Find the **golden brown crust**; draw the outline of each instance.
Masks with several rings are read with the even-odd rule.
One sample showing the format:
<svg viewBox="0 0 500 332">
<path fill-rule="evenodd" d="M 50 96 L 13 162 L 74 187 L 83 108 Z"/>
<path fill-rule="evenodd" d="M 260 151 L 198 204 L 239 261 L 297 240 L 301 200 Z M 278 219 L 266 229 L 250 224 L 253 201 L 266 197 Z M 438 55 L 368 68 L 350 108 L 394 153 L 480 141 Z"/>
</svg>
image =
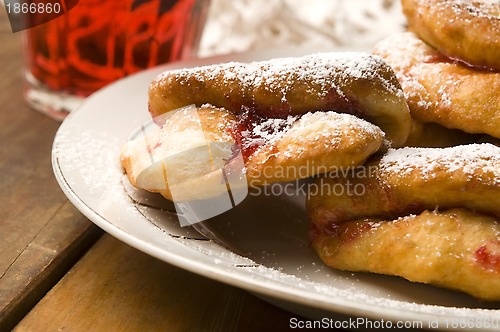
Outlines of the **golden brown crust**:
<svg viewBox="0 0 500 332">
<path fill-rule="evenodd" d="M 311 196 L 308 202 L 315 225 L 323 225 L 368 217 L 393 218 L 426 209 L 462 207 L 500 216 L 500 148 L 487 143 L 444 148 L 412 148 L 392 149 L 383 156 L 375 159 L 360 168 L 346 174 L 332 174 L 317 180 L 317 187 L 325 189 L 321 194 Z M 328 191 L 327 188 L 347 188 L 363 188 L 362 195 L 337 195 L 336 191 Z"/>
<path fill-rule="evenodd" d="M 276 118 L 285 118 L 290 115 L 297 115 L 317 111 L 333 111 L 353 114 L 380 126 L 394 146 L 401 146 L 405 141 L 410 128 L 410 118 L 407 106 L 398 81 L 393 72 L 380 58 L 361 53 L 325 53 L 296 58 L 288 58 L 250 63 L 230 63 L 169 71 L 162 74 L 151 84 L 149 92 L 149 108 L 153 117 L 190 104 L 200 106 L 206 103 L 226 109 L 236 114 L 240 113 L 242 108 L 250 108 L 260 116 Z"/>
<path fill-rule="evenodd" d="M 265 144 L 250 155 L 246 163 L 248 181 L 252 185 L 259 185 L 276 182 L 282 182 L 295 180 L 329 172 L 333 169 L 361 165 L 366 161 L 368 157 L 376 152 L 382 147 L 384 135 L 379 128 L 365 121 L 348 114 L 341 114 L 333 112 L 316 112 L 306 114 L 299 118 L 286 130 L 279 134 L 277 138 Z"/>
<path fill-rule="evenodd" d="M 421 38 L 444 54 L 452 58 L 461 60 L 472 65 L 494 68 L 500 71 L 500 3 L 496 1 L 446 0 L 402 0 L 403 11 L 407 18 L 411 30 L 417 33 Z"/>
<path fill-rule="evenodd" d="M 469 133 L 485 133 L 500 139 L 500 72 L 484 71 L 476 70 L 457 63 L 449 62 L 438 52 L 421 41 L 415 34 L 408 32 L 389 37 L 377 46 L 375 53 L 383 57 L 395 71 L 404 91 L 412 117 L 422 122 L 434 122 L 448 128 L 460 129 Z"/>
<path fill-rule="evenodd" d="M 312 244 L 328 265 L 348 270 L 393 274 L 415 281 L 426 282 L 463 290 L 479 298 L 500 300 L 500 294 L 489 295 L 487 286 L 472 287 L 471 279 L 490 278 L 483 285 L 497 284 L 500 273 L 500 228 L 498 221 L 500 214 L 500 148 L 490 144 L 473 144 L 448 148 L 407 148 L 391 150 L 386 154 L 351 172 L 332 174 L 316 180 L 315 187 L 319 189 L 310 195 L 307 203 Z M 470 263 L 471 247 L 483 255 L 480 249 L 482 245 L 488 246 L 491 262 L 487 267 Z M 460 276 L 454 276 L 450 279 L 443 277 L 442 266 L 452 271 L 466 268 L 468 281 L 462 281 Z M 435 255 L 444 250 L 459 255 L 464 259 L 454 261 L 447 259 L 440 260 Z M 423 247 L 409 248 L 402 235 L 413 233 L 407 243 L 428 243 Z M 432 261 L 434 265 L 419 272 L 421 262 L 416 257 Z M 445 211 L 459 208 L 465 212 L 453 212 L 451 216 L 440 212 L 423 212 L 427 210 Z M 469 237 L 475 240 L 474 245 L 461 239 Z M 457 237 L 457 243 L 448 241 Z"/>
<path fill-rule="evenodd" d="M 414 282 L 426 283 L 462 291 L 482 300 L 500 301 L 500 224 L 498 218 L 471 212 L 464 209 L 453 209 L 444 212 L 428 211 L 388 221 L 378 219 L 351 221 L 340 225 L 336 237 L 324 232 L 320 233 L 312 243 L 313 247 L 327 265 L 343 270 L 354 271 L 362 271 L 399 276 Z"/>
</svg>

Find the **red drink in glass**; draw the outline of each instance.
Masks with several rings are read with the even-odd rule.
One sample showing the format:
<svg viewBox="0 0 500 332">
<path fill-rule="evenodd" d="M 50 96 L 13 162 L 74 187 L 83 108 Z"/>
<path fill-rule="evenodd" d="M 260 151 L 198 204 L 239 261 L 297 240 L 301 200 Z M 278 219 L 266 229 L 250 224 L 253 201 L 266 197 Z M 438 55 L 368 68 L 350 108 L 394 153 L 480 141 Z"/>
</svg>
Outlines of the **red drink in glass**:
<svg viewBox="0 0 500 332">
<path fill-rule="evenodd" d="M 209 3 L 195 0 L 79 0 L 75 6 L 65 14 L 51 21 L 24 31 L 25 76 L 27 84 L 25 91 L 26 99 L 32 106 L 61 120 L 81 99 L 112 82 L 125 76 L 156 65 L 184 58 L 196 49 L 206 12 L 200 6 L 206 7 Z M 35 25 L 37 20 L 43 20 L 44 13 L 33 13 L 28 16 L 31 26 Z"/>
</svg>

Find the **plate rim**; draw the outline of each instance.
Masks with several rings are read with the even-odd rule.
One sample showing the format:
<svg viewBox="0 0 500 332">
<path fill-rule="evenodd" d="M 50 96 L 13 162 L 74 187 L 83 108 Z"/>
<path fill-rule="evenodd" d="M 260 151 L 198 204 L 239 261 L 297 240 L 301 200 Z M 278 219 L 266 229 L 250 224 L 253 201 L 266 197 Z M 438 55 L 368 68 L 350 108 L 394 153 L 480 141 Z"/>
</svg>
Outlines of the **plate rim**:
<svg viewBox="0 0 500 332">
<path fill-rule="evenodd" d="M 92 101 L 99 98 L 112 88 L 129 81 L 134 80 L 140 75 L 156 75 L 166 70 L 220 62 L 237 61 L 241 59 L 255 59 L 285 56 L 294 56 L 297 52 L 302 54 L 313 53 L 317 51 L 291 50 L 277 50 L 271 50 L 246 52 L 171 63 L 148 69 L 121 79 L 98 91 L 86 99 L 79 108 L 71 112 L 62 123 L 54 138 L 51 156 L 53 172 L 56 179 L 63 192 L 73 205 L 92 222 L 109 234 L 136 249 L 165 262 L 191 272 L 229 285 L 276 299 L 325 311 L 351 316 L 365 317 L 376 320 L 384 319 L 394 321 L 402 321 L 417 320 L 423 323 L 438 320 L 443 323 L 459 317 L 472 319 L 477 312 L 486 315 L 483 319 L 493 319 L 495 314 L 499 315 L 500 309 L 451 307 L 430 304 L 408 303 L 422 311 L 387 306 L 379 307 L 372 304 L 343 298 L 333 298 L 317 294 L 313 296 L 304 289 L 297 288 L 290 290 L 288 285 L 284 286 L 270 279 L 262 280 L 241 276 L 242 268 L 237 269 L 238 273 L 224 271 L 218 266 L 210 266 L 207 262 L 193 261 L 172 252 L 164 251 L 145 241 L 137 238 L 109 222 L 85 202 L 74 190 L 64 174 L 59 161 L 59 153 L 63 150 L 58 147 L 61 137 L 67 137 L 66 128 L 77 120 L 83 109 Z M 167 245 L 181 249 L 186 245 L 173 241 Z M 406 303 L 399 300 L 381 299 L 385 302 Z M 439 314 L 432 312 L 433 307 L 445 311 Z"/>
</svg>

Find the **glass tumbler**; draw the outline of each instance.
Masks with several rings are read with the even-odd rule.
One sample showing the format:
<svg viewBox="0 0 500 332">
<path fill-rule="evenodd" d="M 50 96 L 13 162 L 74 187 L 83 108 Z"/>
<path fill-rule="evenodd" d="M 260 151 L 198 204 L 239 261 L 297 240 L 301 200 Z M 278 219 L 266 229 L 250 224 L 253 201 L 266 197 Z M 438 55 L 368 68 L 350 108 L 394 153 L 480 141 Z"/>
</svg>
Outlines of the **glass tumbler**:
<svg viewBox="0 0 500 332">
<path fill-rule="evenodd" d="M 45 23 L 48 14 L 43 12 L 30 12 L 23 15 L 27 28 L 22 33 L 22 42 L 24 61 L 24 98 L 30 106 L 56 119 L 61 120 L 79 105 L 84 98 L 115 80 L 153 66 L 172 61 L 187 59 L 196 55 L 210 0 L 44 0 L 61 4 L 52 8 L 65 8 L 69 1 L 73 1 L 72 8 L 62 15 Z M 31 0 L 37 2 L 42 0 Z"/>
</svg>

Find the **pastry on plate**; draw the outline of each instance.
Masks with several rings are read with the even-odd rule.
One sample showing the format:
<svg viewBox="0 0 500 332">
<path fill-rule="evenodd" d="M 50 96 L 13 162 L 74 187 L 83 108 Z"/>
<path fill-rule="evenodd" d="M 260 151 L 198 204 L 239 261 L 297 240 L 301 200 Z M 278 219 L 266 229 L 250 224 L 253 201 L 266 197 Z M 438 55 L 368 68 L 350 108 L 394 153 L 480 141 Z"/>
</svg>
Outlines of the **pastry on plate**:
<svg viewBox="0 0 500 332">
<path fill-rule="evenodd" d="M 343 270 L 372 272 L 399 276 L 412 281 L 432 284 L 463 291 L 483 300 L 500 300 L 500 179 L 500 148 L 491 144 L 472 144 L 447 148 L 411 148 L 391 149 L 381 157 L 374 158 L 365 165 L 346 173 L 331 173 L 316 180 L 315 189 L 308 199 L 308 213 L 310 224 L 310 236 L 312 246 L 327 265 Z"/>
<path fill-rule="evenodd" d="M 500 138 L 500 71 L 473 68 L 452 60 L 427 44 L 411 32 L 404 32 L 389 37 L 377 45 L 375 53 L 381 56 L 394 69 L 404 91 L 412 117 L 416 120 L 423 122 L 432 122 L 448 128 L 458 129 L 468 133 L 481 133 Z"/>
</svg>

